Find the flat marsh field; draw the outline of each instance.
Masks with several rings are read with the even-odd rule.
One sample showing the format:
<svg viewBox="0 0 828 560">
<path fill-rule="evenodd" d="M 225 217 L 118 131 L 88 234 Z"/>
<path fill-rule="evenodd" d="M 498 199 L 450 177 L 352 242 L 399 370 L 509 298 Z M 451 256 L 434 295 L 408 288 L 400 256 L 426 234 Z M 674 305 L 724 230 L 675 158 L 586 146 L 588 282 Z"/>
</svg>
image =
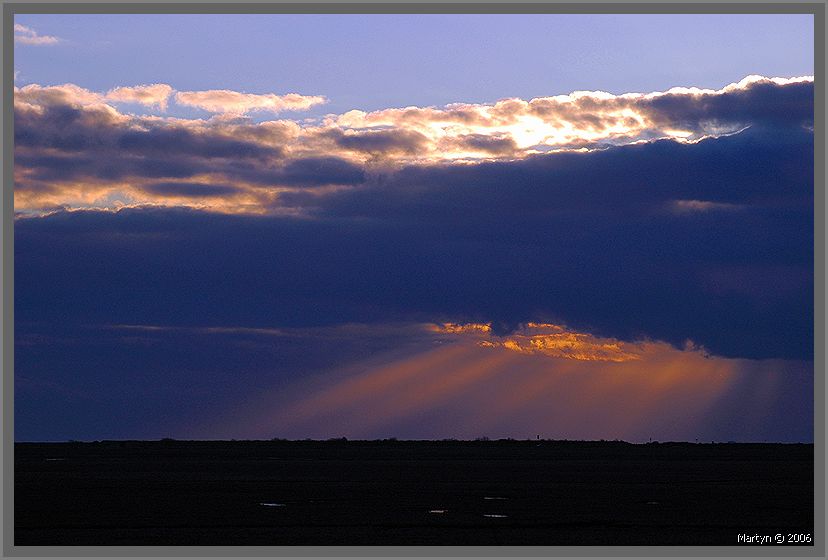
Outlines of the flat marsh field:
<svg viewBox="0 0 828 560">
<path fill-rule="evenodd" d="M 739 534 L 808 534 L 814 531 L 814 477 L 813 444 L 727 444 L 534 441 L 162 441 L 15 443 L 14 504 L 14 545 L 271 545 L 735 545 Z"/>
</svg>

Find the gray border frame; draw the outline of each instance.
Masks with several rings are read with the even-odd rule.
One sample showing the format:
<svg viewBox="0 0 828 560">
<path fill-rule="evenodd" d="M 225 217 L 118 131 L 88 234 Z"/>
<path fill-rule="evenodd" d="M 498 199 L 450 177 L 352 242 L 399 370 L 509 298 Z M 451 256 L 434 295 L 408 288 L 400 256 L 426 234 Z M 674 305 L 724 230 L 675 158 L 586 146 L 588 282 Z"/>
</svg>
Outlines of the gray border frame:
<svg viewBox="0 0 828 560">
<path fill-rule="evenodd" d="M 0 27 L 2 31 L 2 138 L 0 144 L 3 178 L 1 239 L 3 260 L 2 303 L 2 402 L 3 442 L 2 446 L 3 496 L 1 541 L 3 557 L 163 557 L 190 556 L 202 557 L 321 556 L 372 557 L 397 556 L 414 557 L 447 556 L 506 557 L 588 556 L 601 557 L 825 557 L 825 469 L 826 465 L 825 414 L 826 393 L 825 374 L 825 349 L 828 342 L 825 329 L 826 245 L 825 146 L 826 0 L 779 3 L 769 0 L 733 0 L 727 4 L 713 0 L 698 0 L 693 3 L 656 0 L 639 0 L 634 3 L 606 3 L 599 0 L 584 0 L 580 3 L 532 0 L 509 4 L 486 0 L 456 0 L 451 3 L 427 0 L 416 3 L 363 0 L 359 2 L 307 0 L 303 3 L 256 0 L 231 4 L 216 0 L 167 3 L 162 0 L 118 3 L 102 0 L 51 2 L 47 0 L 1 0 Z M 116 13 L 133 14 L 212 13 L 216 14 L 265 13 L 429 13 L 450 14 L 473 13 L 595 13 L 641 14 L 647 13 L 692 14 L 760 13 L 771 14 L 814 14 L 815 34 L 815 205 L 814 256 L 815 291 L 814 370 L 815 520 L 814 547 L 713 546 L 709 547 L 627 546 L 563 546 L 441 547 L 419 546 L 374 547 L 364 546 L 330 547 L 319 546 L 281 547 L 97 547 L 13 546 L 13 444 L 14 440 L 13 357 L 13 264 L 13 110 L 13 15 L 26 13 Z"/>
</svg>

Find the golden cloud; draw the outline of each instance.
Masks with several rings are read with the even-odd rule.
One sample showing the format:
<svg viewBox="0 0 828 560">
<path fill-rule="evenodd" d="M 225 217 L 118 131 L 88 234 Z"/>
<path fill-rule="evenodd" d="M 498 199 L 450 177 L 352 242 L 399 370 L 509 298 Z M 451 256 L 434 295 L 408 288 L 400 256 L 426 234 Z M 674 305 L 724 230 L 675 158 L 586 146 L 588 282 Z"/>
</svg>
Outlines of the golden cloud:
<svg viewBox="0 0 828 560">
<path fill-rule="evenodd" d="M 622 362 L 641 359 L 642 345 L 624 342 L 614 339 L 596 337 L 590 334 L 571 331 L 560 325 L 530 322 L 522 328 L 507 336 L 499 337 L 492 335 L 491 324 L 471 323 L 460 324 L 456 323 L 444 323 L 431 326 L 431 330 L 440 334 L 469 335 L 476 339 L 478 346 L 488 348 L 501 348 L 527 355 L 537 354 L 550 357 L 588 361 L 599 361 Z"/>
<path fill-rule="evenodd" d="M 216 113 L 227 113 L 237 115 L 242 115 L 252 111 L 263 111 L 275 113 L 286 111 L 295 111 L 304 110 L 326 102 L 324 96 L 311 96 L 292 93 L 284 95 L 266 94 L 253 94 L 238 92 L 230 90 L 206 90 L 204 91 L 180 91 L 175 95 L 176 102 L 180 105 L 197 108 Z"/>
<path fill-rule="evenodd" d="M 156 106 L 163 111 L 167 109 L 168 104 L 168 100 L 173 91 L 172 87 L 166 84 L 153 84 L 130 87 L 119 87 L 111 90 L 105 95 L 106 100 L 119 102 L 138 103 L 147 106 Z"/>
</svg>

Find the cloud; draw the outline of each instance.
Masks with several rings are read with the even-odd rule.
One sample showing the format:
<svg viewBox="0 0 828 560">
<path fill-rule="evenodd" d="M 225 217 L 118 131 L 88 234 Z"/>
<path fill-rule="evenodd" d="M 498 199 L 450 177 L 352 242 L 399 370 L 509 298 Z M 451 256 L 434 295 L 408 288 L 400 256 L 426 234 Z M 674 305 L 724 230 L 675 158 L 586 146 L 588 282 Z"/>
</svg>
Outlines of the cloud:
<svg viewBox="0 0 828 560">
<path fill-rule="evenodd" d="M 120 87 L 112 89 L 105 95 L 105 99 L 109 101 L 132 103 L 138 103 L 147 106 L 156 106 L 163 111 L 167 110 L 168 100 L 173 91 L 172 87 L 166 84 L 152 84 L 130 87 Z"/>
<path fill-rule="evenodd" d="M 22 321 L 57 315 L 82 321 L 174 325 L 183 322 L 278 327 L 398 320 L 491 323 L 492 343 L 512 340 L 517 350 L 560 353 L 566 338 L 550 333 L 521 333 L 518 326 L 529 322 L 565 325 L 574 332 L 592 332 L 599 347 L 609 338 L 627 342 L 650 338 L 682 347 L 688 338 L 715 355 L 735 357 L 813 359 L 813 133 L 804 129 L 752 127 L 739 134 L 688 144 L 665 140 L 588 152 L 539 155 L 521 160 L 465 165 L 414 166 L 367 179 L 353 188 L 285 193 L 270 203 L 277 209 L 298 207 L 297 217 L 222 215 L 178 209 L 136 208 L 115 212 L 60 212 L 40 218 L 18 219 L 15 225 L 18 313 Z M 677 200 L 739 205 L 739 212 L 706 210 L 676 214 L 670 205 Z M 180 263 L 187 271 L 151 288 L 144 283 L 140 271 L 165 270 L 169 263 Z"/>
<path fill-rule="evenodd" d="M 32 28 L 19 24 L 14 24 L 14 42 L 18 44 L 40 46 L 53 45 L 58 43 L 62 40 L 56 36 L 40 35 Z"/>
<path fill-rule="evenodd" d="M 428 138 L 419 132 L 403 130 L 372 130 L 357 132 L 345 132 L 334 129 L 329 133 L 339 147 L 349 150 L 384 156 L 388 156 L 396 154 L 407 154 L 412 155 L 425 151 L 428 143 Z"/>
<path fill-rule="evenodd" d="M 596 126 L 594 107 L 635 101 L 662 130 L 694 130 L 693 135 L 586 146 L 548 153 L 522 148 L 516 136 L 502 129 L 471 133 L 462 128 L 434 144 L 454 153 L 447 159 L 436 153 L 429 135 L 403 126 L 340 129 L 334 122 L 303 124 L 287 121 L 207 120 L 121 114 L 98 95 L 73 85 L 15 88 L 15 210 L 45 216 L 16 220 L 21 317 L 68 316 L 93 322 L 112 321 L 113 307 L 122 324 L 171 324 L 197 316 L 199 323 L 283 326 L 396 320 L 488 323 L 494 336 L 511 336 L 515 349 L 561 352 L 555 332 L 541 340 L 515 330 L 527 322 L 557 324 L 604 339 L 629 342 L 648 337 L 681 347 L 688 338 L 719 356 L 811 359 L 813 350 L 813 83 L 809 80 L 754 79 L 713 92 L 685 91 L 625 96 L 574 94 L 557 103 L 573 111 L 566 119 Z M 530 105 L 513 100 L 483 114 L 459 107 L 446 108 L 452 121 L 480 127 L 486 119 L 500 126 Z M 134 281 L 146 270 L 169 270 L 170 262 L 186 263 L 187 271 L 154 288 Z M 426 117 L 416 108 L 397 113 L 399 123 L 419 123 Z M 452 157 L 474 149 L 489 150 L 482 159 Z M 122 207 L 119 212 L 59 211 Z M 353 128 L 365 115 L 349 115 Z M 217 303 L 205 311 L 204 299 Z"/>
<path fill-rule="evenodd" d="M 288 163 L 274 176 L 274 180 L 280 184 L 292 186 L 319 186 L 332 184 L 347 185 L 353 185 L 363 183 L 366 179 L 365 171 L 359 166 L 342 159 L 331 157 L 316 157 L 292 160 Z"/>
<path fill-rule="evenodd" d="M 587 333 L 574 332 L 562 326 L 544 323 L 530 322 L 506 336 L 492 336 L 493 330 L 490 324 L 469 323 L 465 324 L 448 323 L 435 326 L 433 330 L 438 333 L 460 335 L 476 341 L 478 346 L 489 348 L 502 348 L 522 354 L 531 355 L 544 355 L 549 357 L 589 361 L 622 362 L 641 359 L 643 354 L 642 345 L 626 343 L 613 339 L 602 339 Z"/>
<path fill-rule="evenodd" d="M 202 109 L 214 113 L 227 113 L 241 115 L 253 111 L 259 111 L 277 113 L 285 111 L 305 110 L 312 107 L 327 102 L 323 96 L 311 96 L 292 93 L 284 95 L 266 94 L 253 94 L 238 92 L 230 90 L 206 90 L 204 91 L 178 91 L 175 96 L 176 102 L 180 105 Z"/>
<path fill-rule="evenodd" d="M 743 208 L 737 204 L 721 202 L 717 202 L 706 200 L 674 200 L 671 205 L 674 212 L 681 213 L 720 211 L 734 211 Z"/>
<path fill-rule="evenodd" d="M 102 94 L 71 84 L 15 88 L 16 181 L 29 194 L 16 200 L 22 210 L 32 211 L 66 203 L 59 194 L 64 187 L 75 201 L 81 180 L 94 195 L 84 198 L 83 208 L 94 200 L 107 200 L 97 191 L 130 189 L 134 200 L 154 204 L 181 204 L 180 198 L 171 199 L 140 185 L 160 179 L 187 179 L 233 186 L 248 193 L 248 205 L 225 205 L 219 196 L 197 202 L 222 211 L 295 212 L 318 201 L 298 192 L 307 187 L 322 188 L 362 185 L 370 178 L 403 170 L 396 180 L 416 176 L 418 167 L 424 174 L 450 163 L 485 165 L 510 160 L 536 161 L 539 154 L 550 152 L 595 151 L 667 138 L 686 145 L 743 131 L 775 128 L 782 144 L 787 131 L 813 127 L 813 81 L 808 78 L 787 79 L 751 77 L 716 91 L 682 88 L 648 94 L 613 95 L 599 92 L 583 92 L 526 101 L 511 98 L 492 105 L 452 105 L 441 109 L 412 107 L 368 113 L 355 111 L 309 123 L 286 120 L 254 122 L 238 115 L 200 119 L 124 114 L 113 106 L 121 102 L 139 102 L 150 108 L 164 109 L 173 90 L 166 84 L 116 88 Z M 673 202 L 664 201 L 664 209 L 678 213 L 723 210 L 728 202 L 685 193 Z M 25 186 L 26 181 L 38 181 L 48 177 L 56 188 L 40 197 Z M 562 154 L 557 162 L 579 161 Z M 66 161 L 70 156 L 87 163 L 80 165 Z"/>
<path fill-rule="evenodd" d="M 81 108 L 89 106 L 98 106 L 104 104 L 104 95 L 73 84 L 67 84 L 52 86 L 41 86 L 37 84 L 30 84 L 25 86 L 14 88 L 14 107 L 22 110 L 31 111 L 40 111 L 52 107 L 65 106 L 75 108 Z M 110 108 L 113 113 L 117 113 L 114 108 Z"/>
<path fill-rule="evenodd" d="M 288 110 L 303 110 L 325 101 L 324 97 L 293 94 L 278 96 L 271 94 L 261 95 L 247 94 L 226 90 L 197 91 L 193 92 L 176 92 L 169 84 L 157 83 L 155 84 L 117 87 L 103 93 L 92 91 L 73 84 L 66 84 L 54 86 L 41 86 L 37 84 L 30 84 L 21 88 L 15 88 L 15 105 L 20 106 L 38 107 L 65 104 L 75 107 L 99 106 L 109 103 L 137 103 L 149 108 L 156 107 L 164 112 L 168 109 L 170 97 L 175 93 L 175 98 L 180 105 L 198 107 L 212 112 L 229 114 L 239 116 L 250 111 L 263 111 L 278 112 Z M 172 118 L 167 123 L 186 126 L 188 120 Z"/>
<path fill-rule="evenodd" d="M 195 198 L 216 197 L 230 195 L 237 193 L 240 189 L 227 185 L 221 185 L 205 183 L 179 182 L 161 182 L 142 185 L 141 189 L 150 193 L 173 197 Z"/>
<path fill-rule="evenodd" d="M 95 181 L 104 181 L 126 177 L 182 177 L 210 172 L 210 162 L 232 158 L 236 163 L 253 157 L 264 163 L 281 155 L 280 148 L 263 143 L 236 139 L 219 128 L 205 124 L 190 126 L 144 117 L 124 115 L 102 102 L 101 97 L 76 86 L 67 85 L 47 88 L 28 86 L 16 89 L 16 124 L 15 128 L 16 160 L 18 167 L 35 166 L 25 172 L 30 174 L 67 173 L 63 178 L 72 182 L 79 178 Z M 82 166 L 72 165 L 72 170 L 66 167 L 72 157 L 87 162 Z"/>
<path fill-rule="evenodd" d="M 812 96 L 813 78 L 769 78 L 751 76 L 718 90 L 691 88 L 674 88 L 665 92 L 614 95 L 598 91 L 585 91 L 528 100 L 504 99 L 492 104 L 454 104 L 443 108 L 413 107 L 385 109 L 372 112 L 353 111 L 331 118 L 328 122 L 344 130 L 367 130 L 378 128 L 421 134 L 426 148 L 417 151 L 420 156 L 441 153 L 443 159 L 478 157 L 494 154 L 510 155 L 514 151 L 546 151 L 557 148 L 622 144 L 663 137 L 694 141 L 706 136 L 735 131 L 749 123 L 777 118 L 785 120 L 799 119 L 805 125 L 813 120 L 812 106 L 802 102 L 805 96 Z"/>
<path fill-rule="evenodd" d="M 352 185 L 364 182 L 367 173 L 362 167 L 343 158 L 308 155 L 290 157 L 285 152 L 294 131 L 290 125 L 277 122 L 254 126 L 210 121 L 180 123 L 163 119 L 121 114 L 83 88 L 65 86 L 37 89 L 20 87 L 16 112 L 15 143 L 17 192 L 29 192 L 16 198 L 17 209 L 57 206 L 74 201 L 85 208 L 94 200 L 104 200 L 105 191 L 129 191 L 134 200 L 157 203 L 181 199 L 168 190 L 143 186 L 167 179 L 230 186 L 236 193 L 249 192 L 248 203 L 257 205 L 256 212 L 268 209 L 274 192 L 288 188 L 315 188 L 328 185 Z M 249 211 L 250 205 L 228 204 L 216 192 L 231 192 L 219 187 L 206 202 L 213 207 Z M 47 191 L 28 187 L 28 182 L 51 181 L 56 188 Z"/>
<path fill-rule="evenodd" d="M 468 134 L 459 136 L 455 139 L 446 143 L 447 145 L 460 150 L 466 150 L 472 152 L 482 152 L 497 155 L 509 155 L 514 154 L 517 150 L 517 144 L 515 140 L 509 136 L 503 135 Z"/>
</svg>

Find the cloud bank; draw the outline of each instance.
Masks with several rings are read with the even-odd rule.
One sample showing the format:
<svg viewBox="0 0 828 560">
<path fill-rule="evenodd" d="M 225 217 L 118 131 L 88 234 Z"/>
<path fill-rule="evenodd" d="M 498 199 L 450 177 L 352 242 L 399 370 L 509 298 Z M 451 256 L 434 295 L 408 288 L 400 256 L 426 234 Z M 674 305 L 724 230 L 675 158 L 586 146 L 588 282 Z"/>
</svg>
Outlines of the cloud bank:
<svg viewBox="0 0 828 560">
<path fill-rule="evenodd" d="M 409 160 L 430 141 L 410 129 L 344 130 L 332 125 L 306 127 L 293 121 L 193 120 L 127 115 L 78 86 L 17 88 L 15 107 L 15 204 L 22 217 L 16 224 L 20 317 L 63 316 L 91 322 L 110 321 L 113 308 L 121 324 L 172 324 L 184 320 L 265 327 L 399 320 L 491 323 L 494 334 L 503 335 L 528 322 L 549 323 L 624 341 L 652 338 L 682 347 L 688 339 L 721 356 L 806 359 L 813 354 L 813 83 L 808 80 L 750 79 L 716 92 L 677 91 L 634 97 L 635 108 L 665 126 L 690 128 L 715 121 L 722 135 L 699 128 L 699 139 L 662 138 L 599 148 L 491 157 L 468 163 L 440 157 Z M 583 111 L 603 103 L 630 105 L 632 97 L 573 94 L 560 104 L 581 103 Z M 142 271 L 168 271 L 156 289 L 139 279 Z M 400 120 L 423 118 L 420 110 L 395 114 Z M 498 144 L 503 138 L 465 138 L 465 142 Z M 532 339 L 516 339 L 517 348 L 532 349 Z M 217 303 L 208 310 L 201 308 L 204 300 Z"/>
<path fill-rule="evenodd" d="M 255 122 L 240 115 L 253 110 L 301 110 L 323 101 L 323 97 L 258 95 L 227 91 L 177 92 L 165 83 L 117 88 L 101 94 L 70 84 L 46 87 L 34 85 L 15 88 L 15 209 L 36 212 L 55 207 L 110 208 L 112 200 L 124 205 L 186 205 L 223 212 L 268 213 L 287 210 L 279 200 L 294 201 L 306 187 L 327 187 L 327 192 L 358 185 L 371 178 L 409 168 L 430 168 L 446 164 L 470 165 L 491 162 L 528 161 L 547 152 L 592 151 L 664 139 L 691 144 L 752 128 L 813 126 L 813 79 L 749 77 L 717 91 L 683 87 L 657 93 L 614 95 L 594 91 L 529 100 L 507 99 L 491 105 L 453 105 L 442 109 L 413 107 L 368 113 L 353 111 L 307 122 L 286 120 Z M 210 120 L 124 113 L 114 106 L 126 102 L 166 111 L 170 99 L 220 113 Z M 203 198 L 193 191 L 186 197 L 163 194 L 145 186 L 158 181 L 230 185 L 236 190 L 221 199 L 206 190 Z M 674 202 L 677 213 L 714 208 L 709 200 L 689 198 Z"/>
</svg>

